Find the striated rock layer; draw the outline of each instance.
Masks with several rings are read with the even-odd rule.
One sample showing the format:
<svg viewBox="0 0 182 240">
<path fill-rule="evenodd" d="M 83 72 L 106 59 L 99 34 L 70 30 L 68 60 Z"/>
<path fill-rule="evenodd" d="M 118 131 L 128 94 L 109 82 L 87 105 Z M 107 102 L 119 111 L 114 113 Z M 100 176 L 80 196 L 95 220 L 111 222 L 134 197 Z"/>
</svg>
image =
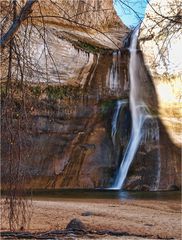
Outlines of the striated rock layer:
<svg viewBox="0 0 182 240">
<path fill-rule="evenodd" d="M 62 0 L 60 1 L 45 1 L 39 1 L 39 5 L 35 4 L 32 13 L 31 32 L 32 36 L 30 40 L 31 49 L 30 54 L 32 60 L 32 64 L 36 63 L 36 69 L 34 68 L 26 75 L 30 76 L 29 81 L 38 82 L 59 83 L 83 86 L 90 74 L 94 69 L 94 65 L 97 61 L 100 53 L 104 52 L 106 50 L 114 50 L 120 48 L 128 30 L 118 17 L 115 12 L 112 4 L 112 0 L 106 1 L 101 0 L 97 1 L 93 0 L 86 1 Z M 37 73 L 37 69 L 42 72 L 41 76 Z M 40 16 L 44 16 L 43 21 Z"/>
</svg>

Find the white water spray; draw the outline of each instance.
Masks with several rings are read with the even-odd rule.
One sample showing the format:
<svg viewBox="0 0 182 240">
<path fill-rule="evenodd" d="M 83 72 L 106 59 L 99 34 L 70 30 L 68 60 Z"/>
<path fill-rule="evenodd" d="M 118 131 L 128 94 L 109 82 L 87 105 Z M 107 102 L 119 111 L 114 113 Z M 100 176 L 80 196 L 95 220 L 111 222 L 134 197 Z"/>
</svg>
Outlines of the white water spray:
<svg viewBox="0 0 182 240">
<path fill-rule="evenodd" d="M 124 155 L 116 180 L 114 184 L 113 189 L 121 189 L 125 180 L 130 166 L 137 150 L 141 140 L 142 136 L 142 127 L 145 121 L 148 117 L 152 117 L 147 113 L 147 108 L 141 97 L 140 84 L 140 80 L 138 70 L 138 61 L 141 61 L 140 60 L 137 55 L 137 40 L 139 29 L 136 29 L 133 34 L 132 36 L 130 48 L 129 47 L 130 55 L 129 71 L 130 79 L 130 106 L 132 118 L 132 130 L 130 140 Z"/>
</svg>

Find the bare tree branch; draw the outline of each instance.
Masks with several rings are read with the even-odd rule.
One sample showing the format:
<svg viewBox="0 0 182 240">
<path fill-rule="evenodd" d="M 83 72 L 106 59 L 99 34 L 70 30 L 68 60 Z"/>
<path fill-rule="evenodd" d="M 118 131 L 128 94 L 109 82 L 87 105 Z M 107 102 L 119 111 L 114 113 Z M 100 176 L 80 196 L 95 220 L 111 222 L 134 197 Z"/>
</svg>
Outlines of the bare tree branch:
<svg viewBox="0 0 182 240">
<path fill-rule="evenodd" d="M 39 0 L 27 0 L 26 4 L 25 5 L 21 10 L 19 16 L 16 17 L 15 21 L 13 21 L 13 23 L 9 29 L 2 37 L 0 40 L 0 47 L 2 48 L 6 46 L 11 40 L 14 36 L 18 30 L 23 21 L 26 19 L 31 12 L 32 7 L 34 3 L 38 1 Z"/>
</svg>

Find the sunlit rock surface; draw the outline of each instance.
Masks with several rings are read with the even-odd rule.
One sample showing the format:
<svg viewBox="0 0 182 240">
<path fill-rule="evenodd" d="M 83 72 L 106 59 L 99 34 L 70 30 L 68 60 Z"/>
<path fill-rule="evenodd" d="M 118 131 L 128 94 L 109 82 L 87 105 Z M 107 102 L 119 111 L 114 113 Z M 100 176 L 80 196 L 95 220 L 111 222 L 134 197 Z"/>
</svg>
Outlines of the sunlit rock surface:
<svg viewBox="0 0 182 240">
<path fill-rule="evenodd" d="M 152 78 L 156 93 L 156 97 L 157 103 L 150 105 L 150 109 L 154 115 L 158 115 L 162 125 L 160 126 L 161 162 L 161 180 L 160 187 L 164 188 L 174 184 L 179 186 L 181 177 L 180 176 L 181 171 L 180 162 L 180 150 L 182 135 L 182 124 L 181 126 L 182 118 L 182 104 L 181 99 L 182 77 L 182 68 L 181 53 L 182 37 L 181 18 L 177 16 L 181 14 L 181 1 L 175 1 L 167 0 L 163 1 L 151 0 L 146 10 L 146 14 L 143 22 L 141 26 L 140 34 L 139 38 L 140 42 L 140 47 L 143 53 L 145 63 Z"/>
<path fill-rule="evenodd" d="M 181 19 L 177 17 L 180 13 L 181 9 L 181 1 L 163 1 L 151 0 L 146 10 L 146 15 L 143 23 L 141 27 L 140 38 L 140 46 L 143 53 L 145 62 L 153 78 L 158 100 L 158 113 L 172 140 L 176 145 L 180 146 L 181 140 L 181 127 L 182 113 L 181 111 L 182 107 L 180 90 L 182 86 L 182 67 L 181 54 L 182 36 Z"/>
<path fill-rule="evenodd" d="M 60 1 L 39 1 L 40 4 L 34 4 L 32 15 L 32 21 L 30 25 L 32 36 L 30 40 L 31 49 L 30 50 L 30 55 L 33 63 L 37 63 L 33 67 L 31 73 L 29 69 L 28 75 L 30 76 L 29 80 L 35 82 L 40 82 L 57 83 L 77 85 L 84 85 L 88 76 L 92 70 L 92 66 L 96 63 L 96 58 L 98 58 L 100 53 L 107 49 L 113 50 L 118 49 L 123 46 L 123 40 L 129 30 L 121 21 L 116 14 L 112 4 L 112 0 L 106 1 L 99 1 L 91 0 L 87 1 L 69 0 L 62 0 Z M 37 71 L 41 72 L 42 74 L 37 74 Z M 43 16 L 43 23 L 41 16 Z"/>
</svg>

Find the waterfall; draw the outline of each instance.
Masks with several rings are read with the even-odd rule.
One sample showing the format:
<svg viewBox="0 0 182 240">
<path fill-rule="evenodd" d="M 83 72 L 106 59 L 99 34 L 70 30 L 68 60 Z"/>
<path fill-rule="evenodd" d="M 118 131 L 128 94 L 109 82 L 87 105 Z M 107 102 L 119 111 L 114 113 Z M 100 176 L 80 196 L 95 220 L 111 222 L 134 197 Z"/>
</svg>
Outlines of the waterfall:
<svg viewBox="0 0 182 240">
<path fill-rule="evenodd" d="M 122 108 L 127 104 L 127 100 L 117 100 L 116 105 L 116 109 L 113 116 L 112 123 L 112 133 L 111 133 L 113 145 L 115 146 L 115 139 L 117 130 L 117 126 L 118 122 L 121 109 Z"/>
<path fill-rule="evenodd" d="M 130 107 L 132 118 L 132 127 L 131 136 L 128 145 L 124 154 L 122 162 L 120 166 L 119 171 L 114 184 L 113 189 L 121 189 L 125 180 L 130 166 L 135 155 L 141 140 L 142 136 L 142 127 L 146 119 L 151 117 L 147 112 L 147 108 L 141 97 L 140 85 L 140 81 L 138 65 L 137 66 L 138 61 L 140 61 L 139 57 L 137 55 L 137 40 L 139 29 L 139 28 L 133 32 L 130 47 L 129 49 L 130 53 L 129 71 L 130 79 Z"/>
</svg>

